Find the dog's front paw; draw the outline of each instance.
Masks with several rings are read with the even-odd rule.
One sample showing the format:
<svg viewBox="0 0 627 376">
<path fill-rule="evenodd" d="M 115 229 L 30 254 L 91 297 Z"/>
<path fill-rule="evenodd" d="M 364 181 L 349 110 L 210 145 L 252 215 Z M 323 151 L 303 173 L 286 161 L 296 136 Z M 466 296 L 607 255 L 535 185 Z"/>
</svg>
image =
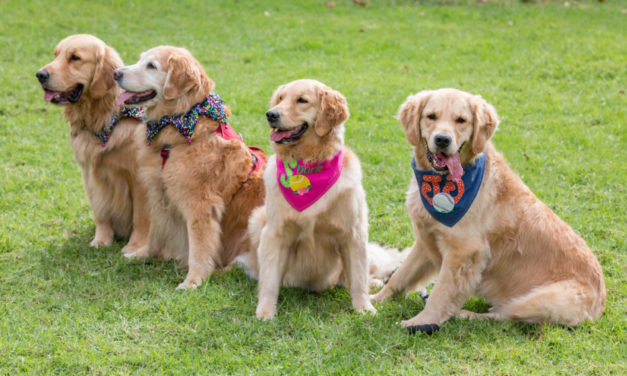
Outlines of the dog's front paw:
<svg viewBox="0 0 627 376">
<path fill-rule="evenodd" d="M 426 324 L 422 325 L 406 326 L 406 328 L 409 334 L 414 334 L 417 332 L 421 332 L 430 335 L 437 331 L 439 331 L 440 327 L 438 324 Z"/>
<path fill-rule="evenodd" d="M 355 308 L 357 312 L 362 314 L 367 313 L 374 315 L 378 312 L 377 311 L 371 303 L 367 301 L 366 304 L 363 305 L 359 307 L 355 307 Z"/>
<path fill-rule="evenodd" d="M 130 248 L 128 244 L 127 247 L 126 245 L 122 250 L 122 252 L 123 256 L 129 259 L 141 259 L 149 257 L 150 252 L 147 245 L 139 248 L 134 248 L 136 249 Z"/>
<path fill-rule="evenodd" d="M 371 302 L 382 302 L 386 299 L 392 295 L 392 291 L 384 286 L 382 290 L 381 289 L 378 293 L 369 296 Z"/>
<path fill-rule="evenodd" d="M 142 249 L 146 247 L 144 247 L 138 246 L 140 245 L 128 243 L 121 250 L 121 252 L 125 257 L 130 258 L 139 258 L 142 253 L 145 253 L 147 257 L 147 252 Z"/>
<path fill-rule="evenodd" d="M 195 289 L 202 284 L 202 281 L 200 280 L 186 279 L 185 281 L 180 284 L 176 287 L 176 290 L 193 290 Z"/>
<path fill-rule="evenodd" d="M 261 304 L 260 303 L 257 307 L 256 312 L 256 317 L 261 320 L 265 321 L 273 319 L 273 318 L 275 314 L 275 307 L 265 306 Z"/>
<path fill-rule="evenodd" d="M 95 248 L 104 247 L 110 246 L 113 242 L 113 238 L 104 238 L 96 237 L 90 242 L 90 246 Z"/>
</svg>

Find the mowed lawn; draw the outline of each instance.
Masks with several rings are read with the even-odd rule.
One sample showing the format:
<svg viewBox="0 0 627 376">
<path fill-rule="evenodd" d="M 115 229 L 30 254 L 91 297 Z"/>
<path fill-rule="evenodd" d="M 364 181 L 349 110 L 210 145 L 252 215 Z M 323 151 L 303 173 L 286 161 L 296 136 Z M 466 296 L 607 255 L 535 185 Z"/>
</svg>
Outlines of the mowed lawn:
<svg viewBox="0 0 627 376">
<path fill-rule="evenodd" d="M 324 1 L 111 1 L 1 0 L 0 5 L 0 374 L 116 375 L 121 374 L 475 374 L 498 375 L 560 374 L 626 374 L 627 342 L 626 226 L 627 194 L 627 14 L 625 2 L 505 2 L 370 1 L 365 8 L 343 0 L 327 9 Z M 378 305 L 377 316 L 361 316 L 352 311 L 348 290 L 340 288 L 318 294 L 282 288 L 275 320 L 261 323 L 255 319 L 256 283 L 236 269 L 216 274 L 197 291 L 174 291 L 186 273 L 173 262 L 129 261 L 120 255 L 123 239 L 106 249 L 88 248 L 94 229 L 78 166 L 73 159 L 62 109 L 46 103 L 33 73 L 52 59 L 55 43 L 73 33 L 93 33 L 118 50 L 125 62 L 132 65 L 142 51 L 162 43 L 186 47 L 198 58 L 233 111 L 232 124 L 250 143 L 271 150 L 264 116 L 271 94 L 278 85 L 297 78 L 317 78 L 346 95 L 352 115 L 346 125 L 346 142 L 361 157 L 370 213 L 371 240 L 399 248 L 409 247 L 414 239 L 404 206 L 406 186 L 412 177 L 410 165 L 411 150 L 394 115 L 406 96 L 426 88 L 453 87 L 481 95 L 496 107 L 502 122 L 493 142 L 535 194 L 584 237 L 601 262 L 607 287 L 607 305 L 602 319 L 576 328 L 451 319 L 437 334 L 408 336 L 396 323 L 417 314 L 425 305 L 416 292 Z M 465 308 L 482 310 L 490 308 L 481 299 L 471 298 Z"/>
</svg>

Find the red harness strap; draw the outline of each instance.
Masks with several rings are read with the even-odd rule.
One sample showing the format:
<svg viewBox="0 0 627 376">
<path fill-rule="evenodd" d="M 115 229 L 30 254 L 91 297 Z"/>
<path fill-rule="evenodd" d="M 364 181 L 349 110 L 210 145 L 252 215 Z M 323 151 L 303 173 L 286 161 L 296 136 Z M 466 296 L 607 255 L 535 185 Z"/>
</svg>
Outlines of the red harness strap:
<svg viewBox="0 0 627 376">
<path fill-rule="evenodd" d="M 252 158 L 253 164 L 249 175 L 263 167 L 267 161 L 267 157 L 265 153 L 261 148 L 254 146 L 248 146 L 249 152 Z M 243 138 L 231 127 L 227 124 L 221 123 L 215 132 L 218 133 L 224 140 L 238 140 L 243 142 Z M 170 154 L 170 146 L 166 144 L 159 154 L 162 158 L 162 169 L 165 165 Z"/>
<path fill-rule="evenodd" d="M 253 165 L 250 173 L 258 170 L 265 165 L 267 161 L 267 157 L 265 153 L 261 148 L 254 146 L 247 146 L 250 153 L 253 161 Z M 216 128 L 216 133 L 220 134 L 223 139 L 229 140 L 234 139 L 243 142 L 242 137 L 231 127 L 227 124 L 221 123 L 217 129 Z"/>
<path fill-rule="evenodd" d="M 166 144 L 160 152 L 160 156 L 162 157 L 162 169 L 163 169 L 169 156 L 170 150 L 170 146 Z"/>
</svg>

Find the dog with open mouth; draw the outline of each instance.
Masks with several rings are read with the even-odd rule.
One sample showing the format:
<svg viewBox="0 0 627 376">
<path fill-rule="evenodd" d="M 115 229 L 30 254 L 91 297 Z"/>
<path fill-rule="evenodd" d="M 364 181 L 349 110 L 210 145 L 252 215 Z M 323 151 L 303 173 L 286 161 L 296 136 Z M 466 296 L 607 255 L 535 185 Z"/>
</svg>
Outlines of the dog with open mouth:
<svg viewBox="0 0 627 376">
<path fill-rule="evenodd" d="M 115 235 L 130 238 L 127 244 L 121 251 L 125 254 L 133 253 L 145 245 L 150 225 L 145 190 L 137 175 L 137 150 L 133 134 L 138 131 L 143 115 L 140 109 L 133 109 L 119 106 L 116 102 L 121 90 L 115 84 L 112 71 L 124 65 L 116 51 L 101 40 L 91 35 L 77 34 L 64 39 L 55 47 L 54 60 L 40 69 L 35 75 L 44 91 L 44 101 L 64 106 L 65 116 L 71 127 L 70 137 L 75 159 L 81 168 L 84 186 L 93 212 L 96 229 L 94 238 L 90 244 L 95 247 L 111 245 Z"/>
<path fill-rule="evenodd" d="M 499 123 L 495 108 L 479 96 L 452 89 L 422 91 L 409 97 L 399 109 L 399 118 L 414 152 L 412 167 L 414 174 L 407 195 L 407 209 L 413 223 L 415 242 L 409 255 L 382 290 L 372 297 L 373 301 L 382 301 L 396 292 L 406 291 L 425 285 L 437 274 L 437 280 L 422 312 L 400 324 L 412 332 L 419 331 L 431 333 L 451 317 L 521 321 L 532 323 L 551 323 L 574 326 L 601 316 L 605 302 L 605 288 L 602 270 L 595 256 L 583 239 L 536 197 L 510 168 L 490 140 Z M 460 309 L 471 294 L 483 297 L 493 306 L 489 313 L 480 314 Z"/>
<path fill-rule="evenodd" d="M 255 210 L 250 221 L 249 230 L 252 241 L 251 252 L 240 256 L 237 261 L 250 276 L 259 280 L 257 314 L 258 319 L 274 318 L 280 286 L 297 287 L 312 291 L 321 291 L 340 284 L 349 287 L 353 306 L 359 312 L 376 312 L 368 298 L 369 279 L 374 278 L 383 279 L 401 263 L 404 254 L 392 249 L 387 249 L 368 243 L 367 203 L 361 181 L 362 173 L 359 159 L 344 143 L 344 123 L 350 117 L 345 97 L 337 91 L 315 80 L 297 80 L 281 86 L 274 92 L 266 118 L 272 130 L 270 135 L 275 153 L 269 160 L 264 177 L 266 196 L 265 206 Z"/>
<path fill-rule="evenodd" d="M 230 110 L 213 90 L 215 85 L 189 51 L 179 47 L 159 46 L 142 53 L 138 63 L 115 70 L 114 79 L 125 91 L 118 100 L 128 105 L 144 106 L 146 117 L 145 131 L 137 141 L 142 144 L 139 155 L 140 174 L 147 185 L 152 222 L 147 245 L 128 257 L 139 258 L 154 256 L 166 259 L 177 259 L 188 267 L 187 277 L 176 289 L 192 289 L 202 284 L 216 268 L 228 266 L 236 256 L 250 248 L 247 232 L 248 221 L 251 211 L 262 204 L 264 196 L 263 174 L 266 158 L 261 148 L 247 147 L 229 123 Z"/>
</svg>

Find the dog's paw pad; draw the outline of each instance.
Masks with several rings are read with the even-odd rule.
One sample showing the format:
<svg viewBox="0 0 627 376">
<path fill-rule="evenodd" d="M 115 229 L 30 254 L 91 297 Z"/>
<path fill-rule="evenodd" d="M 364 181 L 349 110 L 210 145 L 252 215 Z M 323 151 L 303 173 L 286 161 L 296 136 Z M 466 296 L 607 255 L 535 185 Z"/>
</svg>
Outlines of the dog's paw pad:
<svg viewBox="0 0 627 376">
<path fill-rule="evenodd" d="M 430 335 L 437 331 L 439 331 L 440 327 L 438 324 L 426 324 L 424 325 L 420 325 L 410 326 L 406 328 L 409 334 L 414 334 L 417 332 L 421 332 Z"/>
</svg>

